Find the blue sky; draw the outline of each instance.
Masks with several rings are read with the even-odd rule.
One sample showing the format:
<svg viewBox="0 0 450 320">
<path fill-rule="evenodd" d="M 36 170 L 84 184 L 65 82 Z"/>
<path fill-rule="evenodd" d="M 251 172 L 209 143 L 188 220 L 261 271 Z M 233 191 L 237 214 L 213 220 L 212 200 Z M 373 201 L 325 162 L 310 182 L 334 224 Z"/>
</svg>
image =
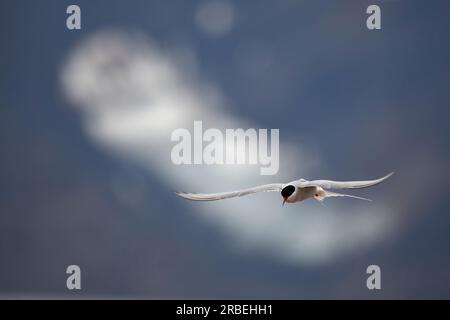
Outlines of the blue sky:
<svg viewBox="0 0 450 320">
<path fill-rule="evenodd" d="M 1 5 L 0 52 L 0 296 L 70 296 L 65 286 L 65 266 L 79 263 L 83 273 L 83 293 L 86 297 L 215 298 L 448 298 L 450 274 L 448 196 L 449 129 L 447 111 L 450 100 L 450 45 L 448 41 L 450 4 L 446 1 L 377 1 L 382 11 L 382 31 L 367 31 L 365 8 L 374 2 L 356 1 L 265 1 L 258 3 L 228 1 L 222 27 L 217 19 L 203 21 L 199 12 L 211 1 L 78 1 L 82 11 L 82 31 L 68 31 L 65 26 L 67 2 L 2 1 Z M 146 112 L 166 102 L 178 114 L 188 114 L 182 124 L 188 126 L 197 115 L 211 126 L 279 128 L 282 154 L 279 175 L 262 177 L 255 169 L 174 167 L 169 161 L 171 143 L 164 133 L 173 127 L 151 116 L 142 126 L 147 130 L 166 124 L 155 135 L 139 135 L 134 131 L 135 110 Z M 278 209 L 279 196 L 238 199 L 203 206 L 178 200 L 171 191 L 177 188 L 231 188 L 296 178 L 365 179 L 383 175 L 390 171 L 397 171 L 390 182 L 360 194 L 376 200 L 372 206 L 334 198 L 323 207 L 312 202 Z M 382 291 L 372 292 L 365 287 L 367 265 L 378 264 L 382 270 Z M 111 74 L 94 67 L 102 65 L 100 56 L 113 63 Z M 266 209 L 251 209 L 255 200 L 264 204 Z M 168 71 L 157 71 L 159 66 L 166 66 Z"/>
</svg>

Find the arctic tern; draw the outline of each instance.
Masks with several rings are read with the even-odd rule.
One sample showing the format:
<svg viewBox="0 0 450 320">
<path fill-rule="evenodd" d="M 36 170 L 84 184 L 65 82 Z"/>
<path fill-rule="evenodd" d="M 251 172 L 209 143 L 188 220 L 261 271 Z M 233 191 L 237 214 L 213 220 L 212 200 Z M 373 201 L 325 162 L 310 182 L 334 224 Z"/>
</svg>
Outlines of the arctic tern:
<svg viewBox="0 0 450 320">
<path fill-rule="evenodd" d="M 296 180 L 288 183 L 275 183 L 262 185 L 250 188 L 227 192 L 202 194 L 198 193 L 176 192 L 178 196 L 191 200 L 198 201 L 212 201 L 238 197 L 260 192 L 280 192 L 283 199 L 283 204 L 300 202 L 312 198 L 321 201 L 328 197 L 349 197 L 362 200 L 370 201 L 372 200 L 352 195 L 337 193 L 327 190 L 330 189 L 354 189 L 371 187 L 384 181 L 394 174 L 394 171 L 379 179 L 362 181 L 343 181 L 321 180 L 316 180 L 310 181 L 303 179 Z"/>
</svg>

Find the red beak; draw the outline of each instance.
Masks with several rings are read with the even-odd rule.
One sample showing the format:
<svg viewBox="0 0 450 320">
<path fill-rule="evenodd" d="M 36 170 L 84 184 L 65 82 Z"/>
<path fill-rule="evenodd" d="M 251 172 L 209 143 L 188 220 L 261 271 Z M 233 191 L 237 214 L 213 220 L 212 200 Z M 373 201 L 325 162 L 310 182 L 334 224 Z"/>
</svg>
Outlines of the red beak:
<svg viewBox="0 0 450 320">
<path fill-rule="evenodd" d="M 282 205 L 283 206 L 284 206 L 286 201 L 287 201 L 287 198 L 284 198 Z"/>
</svg>

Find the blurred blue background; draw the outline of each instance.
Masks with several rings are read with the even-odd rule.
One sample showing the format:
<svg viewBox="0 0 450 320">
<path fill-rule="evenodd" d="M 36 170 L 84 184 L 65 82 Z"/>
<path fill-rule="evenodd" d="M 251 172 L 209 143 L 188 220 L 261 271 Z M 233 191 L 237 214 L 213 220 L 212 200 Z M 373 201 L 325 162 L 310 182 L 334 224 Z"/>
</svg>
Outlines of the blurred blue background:
<svg viewBox="0 0 450 320">
<path fill-rule="evenodd" d="M 77 1 L 82 13 L 82 30 L 70 31 L 66 27 L 68 1 L 3 1 L 0 5 L 0 297 L 39 297 L 237 298 L 450 298 L 449 134 L 450 80 L 450 1 L 290 1 Z M 183 112 L 204 115 L 209 127 L 220 127 L 219 118 L 235 127 L 280 128 L 280 141 L 290 150 L 299 148 L 304 159 L 282 153 L 280 159 L 294 164 L 280 167 L 280 176 L 265 176 L 246 181 L 228 179 L 226 189 L 299 178 L 360 179 L 375 178 L 393 170 L 397 172 L 386 184 L 362 193 L 381 205 L 369 213 L 361 213 L 363 226 L 340 246 L 349 222 L 355 220 L 354 201 L 333 199 L 324 206 L 299 204 L 282 211 L 276 194 L 267 200 L 276 204 L 277 211 L 252 210 L 252 204 L 262 197 L 229 200 L 229 212 L 242 208 L 235 216 L 224 214 L 222 204 L 192 204 L 175 197 L 171 190 L 196 187 L 203 189 L 189 191 L 221 191 L 220 178 L 213 174 L 222 168 L 210 168 L 198 175 L 170 164 L 170 130 L 193 123 L 172 116 Z M 74 293 L 65 289 L 67 265 L 78 264 L 82 271 L 82 291 Z M 366 287 L 366 266 L 377 263 L 382 269 L 382 291 L 369 291 Z M 366 28 L 366 7 L 377 3 L 382 9 L 382 30 L 371 31 Z M 285 225 L 317 230 L 321 244 L 308 244 Z M 146 118 L 139 115 L 154 110 L 151 104 L 167 106 L 172 113 Z M 310 225 L 309 212 L 317 221 L 317 229 Z M 327 227 L 337 237 L 327 241 Z M 237 240 L 231 238 L 247 232 L 252 235 Z M 144 130 L 134 132 L 138 118 Z M 268 222 L 260 227 L 258 219 Z M 377 211 L 384 220 L 376 220 Z"/>
</svg>

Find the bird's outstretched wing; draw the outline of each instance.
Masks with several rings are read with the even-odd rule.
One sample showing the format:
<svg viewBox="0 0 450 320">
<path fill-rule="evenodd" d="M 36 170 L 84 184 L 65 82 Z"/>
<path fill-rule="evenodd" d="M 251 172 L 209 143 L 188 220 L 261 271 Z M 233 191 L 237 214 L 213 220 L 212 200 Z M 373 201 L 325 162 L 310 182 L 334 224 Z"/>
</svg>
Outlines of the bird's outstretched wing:
<svg viewBox="0 0 450 320">
<path fill-rule="evenodd" d="M 270 184 L 262 185 L 251 188 L 227 192 L 202 194 L 197 193 L 175 192 L 179 196 L 190 200 L 199 201 L 212 201 L 226 199 L 235 197 L 239 197 L 259 192 L 280 191 L 282 190 L 283 184 L 279 183 Z"/>
<path fill-rule="evenodd" d="M 394 172 L 392 172 L 387 175 L 381 178 L 373 180 L 361 181 L 342 181 L 320 180 L 315 180 L 311 181 L 299 180 L 296 182 L 296 186 L 300 188 L 312 186 L 316 186 L 320 187 L 324 189 L 347 189 L 364 188 L 372 186 L 380 183 L 384 181 L 394 174 Z"/>
</svg>

